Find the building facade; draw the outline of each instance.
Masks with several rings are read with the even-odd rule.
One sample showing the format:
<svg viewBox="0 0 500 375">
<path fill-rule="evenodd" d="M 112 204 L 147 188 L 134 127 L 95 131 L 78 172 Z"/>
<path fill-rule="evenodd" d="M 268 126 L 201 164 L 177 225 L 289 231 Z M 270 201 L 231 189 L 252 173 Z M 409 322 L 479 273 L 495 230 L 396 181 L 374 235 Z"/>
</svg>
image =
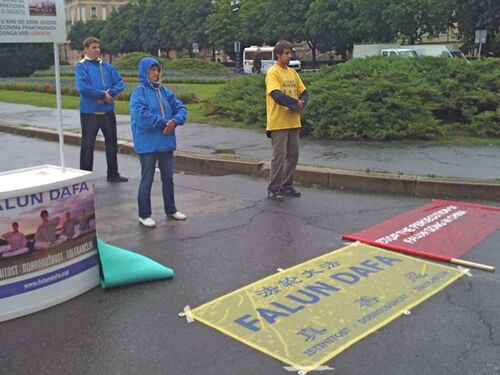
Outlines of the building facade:
<svg viewBox="0 0 500 375">
<path fill-rule="evenodd" d="M 106 20 L 112 11 L 120 6 L 129 2 L 129 0 L 65 0 L 65 10 L 66 20 L 68 28 L 75 23 L 79 21 L 86 22 L 92 20 Z"/>
<path fill-rule="evenodd" d="M 113 10 L 129 2 L 129 0 L 64 0 L 65 5 L 66 27 L 67 31 L 71 30 L 71 26 L 77 22 L 87 22 L 93 20 L 106 20 Z M 73 63 L 81 59 L 81 51 L 76 51 L 71 49 L 68 42 L 65 44 L 60 46 L 60 52 L 63 59 L 71 63 Z"/>
</svg>

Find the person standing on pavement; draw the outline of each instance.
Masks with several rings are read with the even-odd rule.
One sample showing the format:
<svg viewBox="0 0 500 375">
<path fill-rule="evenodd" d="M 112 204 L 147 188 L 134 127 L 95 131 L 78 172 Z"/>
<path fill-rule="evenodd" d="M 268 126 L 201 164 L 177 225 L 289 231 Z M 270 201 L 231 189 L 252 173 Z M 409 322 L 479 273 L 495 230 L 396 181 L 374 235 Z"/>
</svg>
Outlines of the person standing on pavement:
<svg viewBox="0 0 500 375">
<path fill-rule="evenodd" d="M 260 49 L 257 49 L 253 61 L 252 69 L 252 73 L 256 73 L 260 74 L 261 73 L 262 65 L 262 61 L 260 55 Z"/>
<path fill-rule="evenodd" d="M 267 123 L 266 131 L 271 140 L 273 154 L 271 163 L 270 182 L 268 188 L 268 198 L 278 201 L 283 201 L 283 196 L 300 197 L 302 193 L 293 187 L 294 174 L 298 162 L 299 152 L 299 134 L 301 126 L 300 115 L 303 111 L 308 99 L 306 88 L 297 72 L 288 66 L 289 62 L 292 57 L 292 46 L 290 42 L 281 39 L 274 47 L 274 55 L 277 61 L 268 71 L 266 75 L 266 101 Z"/>
<path fill-rule="evenodd" d="M 94 145 L 99 128 L 104 135 L 107 166 L 107 180 L 111 182 L 127 182 L 127 178 L 120 175 L 118 171 L 117 150 L 117 132 L 116 117 L 114 111 L 114 98 L 125 89 L 125 84 L 119 73 L 108 63 L 100 59 L 100 41 L 92 36 L 83 40 L 84 58 L 77 63 L 75 70 L 76 87 L 80 94 L 80 116 L 82 136 L 80 158 L 80 169 L 89 171 L 93 170 Z"/>
<path fill-rule="evenodd" d="M 151 199 L 151 188 L 153 183 L 156 165 L 159 164 L 162 186 L 162 192 L 165 212 L 167 216 L 176 220 L 185 220 L 187 216 L 177 210 L 175 205 L 173 177 L 174 162 L 173 153 L 176 148 L 176 127 L 184 124 L 187 116 L 187 109 L 181 101 L 177 99 L 172 91 L 161 85 L 161 65 L 155 58 L 147 57 L 141 60 L 138 67 L 140 83 L 134 90 L 131 96 L 130 103 L 131 122 L 133 141 L 136 154 L 139 156 L 141 168 L 141 179 L 138 194 L 138 204 L 139 222 L 146 227 L 155 227 L 157 222 L 152 218 Z"/>
</svg>

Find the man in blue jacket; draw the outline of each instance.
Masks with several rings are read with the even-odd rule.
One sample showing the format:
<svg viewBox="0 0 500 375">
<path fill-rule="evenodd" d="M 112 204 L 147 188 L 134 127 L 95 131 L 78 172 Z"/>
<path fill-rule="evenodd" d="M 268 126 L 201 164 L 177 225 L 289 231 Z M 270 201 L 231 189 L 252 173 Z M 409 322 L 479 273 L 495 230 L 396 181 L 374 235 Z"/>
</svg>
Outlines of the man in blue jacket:
<svg viewBox="0 0 500 375">
<path fill-rule="evenodd" d="M 116 70 L 108 63 L 100 59 L 100 41 L 92 36 L 84 40 L 83 44 L 85 57 L 76 64 L 76 87 L 80 94 L 80 113 L 82 136 L 80 159 L 80 169 L 89 171 L 93 171 L 93 161 L 94 147 L 97 134 L 100 128 L 104 136 L 107 166 L 107 179 L 111 182 L 127 182 L 127 178 L 120 175 L 118 171 L 117 152 L 117 134 L 116 117 L 114 111 L 114 98 L 125 89 L 124 81 Z"/>
<path fill-rule="evenodd" d="M 161 86 L 161 66 L 158 60 L 146 56 L 139 63 L 139 73 L 140 83 L 133 91 L 130 101 L 131 125 L 135 152 L 139 156 L 141 167 L 141 179 L 138 194 L 139 222 L 146 227 L 153 227 L 157 225 L 152 217 L 151 200 L 151 188 L 153 183 L 156 165 L 159 164 L 162 184 L 162 192 L 165 212 L 168 217 L 177 220 L 186 220 L 186 215 L 176 210 L 174 196 L 173 173 L 173 153 L 176 148 L 176 139 L 175 130 L 177 126 L 184 124 L 187 116 L 187 109 L 180 100 L 175 97 L 174 93 L 165 87 Z"/>
</svg>

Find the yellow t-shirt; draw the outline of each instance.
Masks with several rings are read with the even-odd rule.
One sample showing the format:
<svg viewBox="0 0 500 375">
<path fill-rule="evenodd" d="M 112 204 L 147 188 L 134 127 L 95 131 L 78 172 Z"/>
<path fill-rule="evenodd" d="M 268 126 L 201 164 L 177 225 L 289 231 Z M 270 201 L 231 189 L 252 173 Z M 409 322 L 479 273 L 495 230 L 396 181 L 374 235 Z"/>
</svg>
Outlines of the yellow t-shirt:
<svg viewBox="0 0 500 375">
<path fill-rule="evenodd" d="M 268 70 L 266 77 L 266 97 L 267 119 L 267 126 L 266 130 L 270 131 L 275 130 L 297 128 L 301 128 L 300 114 L 276 103 L 271 96 L 271 92 L 275 90 L 280 90 L 285 94 L 294 98 L 298 99 L 302 93 L 306 90 L 306 88 L 297 72 L 293 69 L 288 67 L 283 68 L 276 64 Z"/>
</svg>

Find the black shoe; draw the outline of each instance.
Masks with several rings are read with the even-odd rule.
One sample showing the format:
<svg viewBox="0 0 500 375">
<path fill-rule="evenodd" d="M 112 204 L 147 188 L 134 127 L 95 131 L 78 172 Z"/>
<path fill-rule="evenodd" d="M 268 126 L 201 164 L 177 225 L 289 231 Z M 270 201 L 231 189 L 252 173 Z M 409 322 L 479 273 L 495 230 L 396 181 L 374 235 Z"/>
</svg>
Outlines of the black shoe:
<svg viewBox="0 0 500 375">
<path fill-rule="evenodd" d="M 119 183 L 124 182 L 128 182 L 128 178 L 125 177 L 120 175 L 116 175 L 118 176 L 108 177 L 107 176 L 107 181 L 110 182 L 115 182 Z"/>
<path fill-rule="evenodd" d="M 292 187 L 288 188 L 287 188 L 282 191 L 283 195 L 291 197 L 301 197 L 301 192 L 298 190 Z"/>
<path fill-rule="evenodd" d="M 268 190 L 268 199 L 270 199 L 276 201 L 281 202 L 284 200 L 283 196 L 280 191 L 276 191 Z"/>
</svg>

